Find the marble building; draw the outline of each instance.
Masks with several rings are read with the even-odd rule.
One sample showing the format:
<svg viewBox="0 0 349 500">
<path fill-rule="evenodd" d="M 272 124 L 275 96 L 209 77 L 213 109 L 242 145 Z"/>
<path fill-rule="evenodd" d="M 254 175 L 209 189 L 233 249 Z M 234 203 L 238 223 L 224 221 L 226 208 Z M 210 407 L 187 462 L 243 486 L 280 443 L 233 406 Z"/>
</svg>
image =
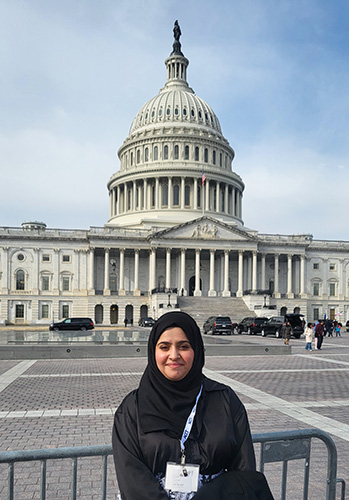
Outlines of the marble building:
<svg viewBox="0 0 349 500">
<path fill-rule="evenodd" d="M 0 323 L 46 324 L 70 316 L 86 316 L 103 325 L 122 324 L 126 318 L 136 323 L 141 316 L 158 316 L 170 307 L 180 307 L 183 299 L 190 308 L 190 298 L 211 298 L 207 316 L 217 311 L 217 304 L 226 304 L 234 321 L 234 305 L 240 300 L 256 315 L 281 314 L 285 311 L 303 313 L 308 321 L 326 315 L 344 322 L 348 320 L 349 282 L 349 241 L 316 241 L 310 234 L 284 235 L 263 234 L 245 227 L 242 214 L 244 183 L 233 167 L 234 151 L 222 133 L 220 123 L 212 108 L 189 87 L 187 80 L 188 59 L 183 55 L 179 39 L 175 39 L 172 52 L 165 62 L 167 78 L 164 87 L 142 107 L 133 121 L 128 135 L 118 152 L 120 166 L 107 183 L 109 194 L 109 218 L 104 227 L 91 227 L 87 230 L 50 229 L 42 222 L 24 222 L 21 227 L 0 227 Z"/>
</svg>

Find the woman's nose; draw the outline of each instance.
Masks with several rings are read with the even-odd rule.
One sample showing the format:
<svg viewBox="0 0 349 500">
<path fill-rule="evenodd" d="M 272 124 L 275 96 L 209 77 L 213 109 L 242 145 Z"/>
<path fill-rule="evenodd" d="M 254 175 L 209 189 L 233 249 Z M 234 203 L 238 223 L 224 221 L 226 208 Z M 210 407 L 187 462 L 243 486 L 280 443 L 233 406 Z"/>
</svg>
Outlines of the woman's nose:
<svg viewBox="0 0 349 500">
<path fill-rule="evenodd" d="M 172 347 L 170 353 L 170 357 L 173 359 L 175 359 L 179 357 L 179 351 L 176 347 Z"/>
</svg>

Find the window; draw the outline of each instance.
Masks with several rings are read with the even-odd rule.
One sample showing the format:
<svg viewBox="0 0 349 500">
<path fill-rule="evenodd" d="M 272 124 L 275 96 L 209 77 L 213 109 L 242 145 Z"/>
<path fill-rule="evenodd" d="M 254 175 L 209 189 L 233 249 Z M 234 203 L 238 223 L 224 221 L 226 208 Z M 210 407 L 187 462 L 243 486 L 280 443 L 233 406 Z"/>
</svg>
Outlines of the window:
<svg viewBox="0 0 349 500">
<path fill-rule="evenodd" d="M 216 151 L 214 150 L 212 154 L 212 162 L 215 166 L 216 164 Z"/>
<path fill-rule="evenodd" d="M 47 304 L 42 304 L 41 311 L 41 318 L 47 319 L 48 317 L 49 319 L 49 305 Z"/>
<path fill-rule="evenodd" d="M 187 144 L 185 147 L 184 155 L 185 153 L 185 158 L 183 159 L 188 160 L 189 160 L 189 147 Z"/>
<path fill-rule="evenodd" d="M 319 296 L 320 292 L 320 283 L 314 283 L 313 286 L 313 295 L 315 296 Z"/>
<path fill-rule="evenodd" d="M 204 153 L 204 162 L 207 163 L 208 163 L 208 150 L 209 149 L 205 148 Z"/>
<path fill-rule="evenodd" d="M 168 184 L 163 184 L 162 187 L 162 206 L 168 206 Z"/>
<path fill-rule="evenodd" d="M 140 162 L 140 151 L 138 148 L 137 153 L 137 164 L 141 163 Z"/>
<path fill-rule="evenodd" d="M 332 264 L 329 265 L 329 270 L 331 271 L 335 271 L 336 269 L 336 265 L 332 263 Z"/>
<path fill-rule="evenodd" d="M 49 289 L 49 276 L 43 276 L 42 279 L 42 290 L 44 291 L 48 291 Z"/>
<path fill-rule="evenodd" d="M 185 206 L 189 207 L 190 205 L 190 187 L 187 183 L 185 186 Z"/>
<path fill-rule="evenodd" d="M 24 304 L 16 304 L 15 315 L 16 313 L 16 319 L 24 319 Z"/>
<path fill-rule="evenodd" d="M 154 161 L 157 161 L 158 159 L 158 146 L 155 146 L 154 149 L 153 157 Z"/>
<path fill-rule="evenodd" d="M 336 283 L 330 283 L 329 286 L 329 295 L 331 296 L 335 296 L 336 294 Z"/>
<path fill-rule="evenodd" d="M 195 147 L 195 161 L 199 161 L 199 147 Z"/>
<path fill-rule="evenodd" d="M 69 316 L 69 305 L 67 304 L 63 304 L 62 307 L 62 318 L 68 318 Z"/>
<path fill-rule="evenodd" d="M 318 308 L 314 308 L 313 311 L 313 321 L 318 321 L 319 319 L 319 310 Z"/>
<path fill-rule="evenodd" d="M 168 147 L 166 144 L 164 147 L 164 160 L 168 160 Z"/>
<path fill-rule="evenodd" d="M 180 146 L 176 145 L 174 147 L 174 159 L 177 160 L 179 159 L 179 147 Z"/>
<path fill-rule="evenodd" d="M 17 255 L 17 257 L 18 261 L 22 262 L 24 259 L 24 255 L 21 253 Z"/>
<path fill-rule="evenodd" d="M 133 166 L 133 152 L 131 152 L 130 159 L 131 166 Z"/>
<path fill-rule="evenodd" d="M 50 262 L 50 255 L 46 254 L 43 254 L 42 257 L 42 262 Z"/>
<path fill-rule="evenodd" d="M 221 168 L 223 163 L 222 157 L 223 159 L 222 154 L 221 152 L 219 155 L 219 163 Z"/>
<path fill-rule="evenodd" d="M 145 162 L 148 162 L 149 160 L 149 149 L 147 148 L 145 148 Z"/>
<path fill-rule="evenodd" d="M 313 267 L 314 270 L 318 270 L 319 268 L 319 263 L 315 263 L 314 262 Z"/>
<path fill-rule="evenodd" d="M 18 270 L 16 274 L 16 290 L 24 290 L 25 288 L 25 275 L 23 270 Z"/>
<path fill-rule="evenodd" d="M 69 291 L 70 289 L 70 278 L 67 276 L 63 276 L 62 279 L 62 290 L 65 291 Z"/>
<path fill-rule="evenodd" d="M 177 183 L 173 188 L 173 202 L 174 206 L 179 206 L 179 187 Z"/>
<path fill-rule="evenodd" d="M 70 261 L 70 255 L 63 255 L 62 258 L 63 263 L 69 263 Z"/>
</svg>

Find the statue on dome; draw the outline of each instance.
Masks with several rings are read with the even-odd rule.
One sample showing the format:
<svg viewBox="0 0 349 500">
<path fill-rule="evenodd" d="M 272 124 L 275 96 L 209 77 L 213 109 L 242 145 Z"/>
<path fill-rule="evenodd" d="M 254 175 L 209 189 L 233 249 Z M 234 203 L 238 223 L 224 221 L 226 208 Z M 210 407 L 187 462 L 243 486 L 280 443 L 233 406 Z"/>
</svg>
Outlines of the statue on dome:
<svg viewBox="0 0 349 500">
<path fill-rule="evenodd" d="M 178 23 L 178 20 L 176 20 L 174 24 L 173 33 L 175 41 L 174 40 L 173 46 L 173 50 L 171 54 L 172 55 L 176 54 L 177 55 L 182 55 L 183 57 L 183 53 L 181 51 L 181 44 L 179 40 L 182 33 L 180 27 Z"/>
</svg>

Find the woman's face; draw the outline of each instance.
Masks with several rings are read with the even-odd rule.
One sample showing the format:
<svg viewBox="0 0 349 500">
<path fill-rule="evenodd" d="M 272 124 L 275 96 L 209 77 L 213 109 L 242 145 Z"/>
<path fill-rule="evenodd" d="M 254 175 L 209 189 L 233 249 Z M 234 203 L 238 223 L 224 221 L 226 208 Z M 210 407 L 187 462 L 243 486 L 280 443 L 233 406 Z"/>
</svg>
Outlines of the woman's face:
<svg viewBox="0 0 349 500">
<path fill-rule="evenodd" d="M 194 351 L 186 335 L 182 329 L 178 327 L 173 327 L 165 330 L 160 336 L 155 348 L 155 360 L 158 368 L 163 375 L 168 379 L 174 381 L 181 381 L 188 373 L 192 366 L 194 358 Z"/>
</svg>

